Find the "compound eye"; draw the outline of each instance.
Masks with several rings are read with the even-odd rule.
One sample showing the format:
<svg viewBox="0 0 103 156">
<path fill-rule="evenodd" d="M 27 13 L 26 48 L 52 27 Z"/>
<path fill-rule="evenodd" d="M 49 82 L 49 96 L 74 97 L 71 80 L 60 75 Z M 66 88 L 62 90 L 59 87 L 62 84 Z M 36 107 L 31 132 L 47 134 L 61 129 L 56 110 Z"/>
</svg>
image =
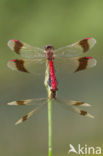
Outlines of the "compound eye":
<svg viewBox="0 0 103 156">
<path fill-rule="evenodd" d="M 54 47 L 50 45 L 46 45 L 48 46 L 45 46 L 44 50 L 46 51 L 47 50 L 54 49 Z"/>
</svg>

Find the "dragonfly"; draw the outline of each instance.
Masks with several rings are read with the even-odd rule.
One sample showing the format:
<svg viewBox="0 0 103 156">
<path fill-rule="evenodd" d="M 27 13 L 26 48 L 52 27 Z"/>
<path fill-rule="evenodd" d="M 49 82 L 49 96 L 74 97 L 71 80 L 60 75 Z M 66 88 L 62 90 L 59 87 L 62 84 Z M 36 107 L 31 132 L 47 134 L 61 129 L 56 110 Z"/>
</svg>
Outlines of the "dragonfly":
<svg viewBox="0 0 103 156">
<path fill-rule="evenodd" d="M 91 105 L 89 104 L 84 102 L 72 100 L 64 100 L 58 99 L 56 95 L 57 91 L 58 90 L 56 77 L 54 67 L 54 60 L 57 59 L 64 59 L 68 58 L 72 59 L 73 62 L 75 62 L 75 70 L 72 72 L 78 72 L 95 66 L 97 62 L 95 58 L 87 56 L 81 57 L 80 55 L 87 53 L 96 43 L 96 41 L 94 38 L 88 37 L 70 45 L 54 50 L 54 47 L 50 45 L 45 46 L 44 49 L 39 48 L 31 46 L 21 41 L 17 40 L 12 40 L 8 41 L 8 45 L 10 49 L 22 57 L 21 59 L 14 59 L 9 61 L 8 63 L 8 67 L 13 70 L 20 71 L 26 73 L 30 73 L 27 68 L 28 63 L 29 65 L 36 62 L 41 62 L 46 60 L 48 64 L 49 68 L 49 76 L 47 80 L 48 85 L 50 90 L 50 98 L 58 102 L 58 103 L 65 104 L 74 110 L 74 111 L 83 116 L 88 116 L 86 117 L 94 118 L 94 116 L 93 116 L 86 111 L 85 111 L 80 108 L 81 106 L 85 107 L 89 107 Z M 19 120 L 16 123 L 16 125 L 28 119 L 33 114 L 46 104 L 47 104 L 48 98 L 42 98 L 38 99 L 30 99 L 13 101 L 8 103 L 8 105 L 20 105 L 18 106 L 24 105 L 28 105 L 31 103 L 37 104 L 37 102 L 39 106 L 38 106 L 34 109 L 25 115 Z"/>
</svg>

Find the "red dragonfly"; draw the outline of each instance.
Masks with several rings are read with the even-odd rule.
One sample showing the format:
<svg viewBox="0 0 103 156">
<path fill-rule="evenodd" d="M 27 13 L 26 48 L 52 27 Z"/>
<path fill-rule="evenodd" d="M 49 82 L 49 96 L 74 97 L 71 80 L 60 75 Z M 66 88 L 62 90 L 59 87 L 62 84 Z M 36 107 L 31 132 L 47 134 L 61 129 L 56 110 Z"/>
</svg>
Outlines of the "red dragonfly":
<svg viewBox="0 0 103 156">
<path fill-rule="evenodd" d="M 44 49 L 33 47 L 25 43 L 18 40 L 10 40 L 8 43 L 9 48 L 15 52 L 23 57 L 25 59 L 14 59 L 8 62 L 8 67 L 12 69 L 13 70 L 29 73 L 29 72 L 26 67 L 26 65 L 32 63 L 33 61 L 36 62 L 41 61 L 46 59 L 48 63 L 49 67 L 49 74 L 50 72 L 47 82 L 48 80 L 48 86 L 50 87 L 51 95 L 51 99 L 55 99 L 56 101 L 60 103 L 64 103 L 68 106 L 71 106 L 72 109 L 81 115 L 86 116 L 93 118 L 93 116 L 87 113 L 87 111 L 82 110 L 77 107 L 80 106 L 90 106 L 90 105 L 84 102 L 69 100 L 71 101 L 60 100 L 56 97 L 57 85 L 57 83 L 54 68 L 54 59 L 60 58 L 64 59 L 73 57 L 72 61 L 73 60 L 76 64 L 76 67 L 74 72 L 76 72 L 90 68 L 96 65 L 96 60 L 92 57 L 86 57 L 88 56 L 82 57 L 76 57 L 85 53 L 89 50 L 95 45 L 96 41 L 94 38 L 90 38 L 90 37 L 79 41 L 71 45 L 70 45 L 54 50 L 54 47 L 50 45 L 46 46 Z M 15 101 L 8 103 L 10 105 L 27 105 L 32 102 L 35 103 L 42 103 L 42 107 L 44 105 L 43 104 L 47 103 L 47 99 L 46 98 L 42 98 L 40 99 L 31 99 Z M 15 123 L 18 124 L 26 120 L 27 119 L 40 108 L 42 108 L 39 106 L 27 114 L 18 121 Z"/>
</svg>

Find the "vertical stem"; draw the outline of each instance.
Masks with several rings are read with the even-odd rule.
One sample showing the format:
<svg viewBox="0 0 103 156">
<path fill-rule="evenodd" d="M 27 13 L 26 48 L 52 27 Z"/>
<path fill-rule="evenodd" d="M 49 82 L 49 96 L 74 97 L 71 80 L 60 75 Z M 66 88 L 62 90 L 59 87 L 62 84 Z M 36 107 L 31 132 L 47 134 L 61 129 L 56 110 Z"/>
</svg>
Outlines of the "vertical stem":
<svg viewBox="0 0 103 156">
<path fill-rule="evenodd" d="M 46 68 L 45 77 L 44 84 L 47 90 L 48 96 L 48 156 L 52 156 L 52 99 L 50 98 L 51 94 L 51 90 L 49 84 L 48 86 L 49 74 L 50 70 L 49 72 L 49 66 L 47 61 L 46 63 Z"/>
<path fill-rule="evenodd" d="M 48 99 L 48 149 L 49 147 L 48 152 L 48 156 L 52 156 L 52 100 L 50 99 Z"/>
</svg>

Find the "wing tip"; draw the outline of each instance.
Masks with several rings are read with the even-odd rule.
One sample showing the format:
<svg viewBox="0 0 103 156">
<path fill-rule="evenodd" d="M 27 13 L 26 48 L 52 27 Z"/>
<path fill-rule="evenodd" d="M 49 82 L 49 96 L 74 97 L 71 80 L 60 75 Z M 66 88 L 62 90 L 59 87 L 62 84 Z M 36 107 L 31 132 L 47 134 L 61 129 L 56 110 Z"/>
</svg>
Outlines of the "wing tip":
<svg viewBox="0 0 103 156">
<path fill-rule="evenodd" d="M 95 41 L 93 42 L 96 43 L 96 39 L 93 37 L 88 37 L 84 39 L 89 40 Z"/>
<path fill-rule="evenodd" d="M 94 119 L 96 118 L 92 115 L 88 113 L 86 116 L 92 119 Z"/>
<path fill-rule="evenodd" d="M 21 119 L 19 120 L 15 123 L 15 127 L 16 126 L 22 122 Z"/>
<path fill-rule="evenodd" d="M 75 107 L 73 107 L 74 111 L 82 116 L 84 116 L 92 119 L 96 118 L 94 116 L 88 113 L 88 112 Z"/>
<path fill-rule="evenodd" d="M 95 58 L 86 56 L 84 57 L 82 57 L 78 58 L 78 66 L 76 70 L 73 72 L 75 73 L 79 71 L 85 70 L 86 69 L 91 68 L 95 66 L 96 66 L 97 62 L 97 60 Z"/>
<path fill-rule="evenodd" d="M 91 107 L 91 105 L 85 102 L 77 101 L 71 101 L 71 104 L 75 106 L 90 107 Z"/>
<path fill-rule="evenodd" d="M 26 73 L 30 73 L 25 67 L 25 61 L 22 59 L 14 59 L 10 60 L 7 64 L 8 68 L 12 69 L 13 70 L 22 72 Z"/>
<path fill-rule="evenodd" d="M 96 39 L 92 37 L 91 36 L 88 40 L 90 41 L 91 45 L 90 49 L 91 48 L 96 44 Z"/>
<path fill-rule="evenodd" d="M 17 104 L 13 101 L 14 102 L 8 102 L 7 105 L 12 106 L 12 105 L 16 105 Z"/>
<path fill-rule="evenodd" d="M 11 43 L 12 45 L 14 40 L 9 40 L 7 43 L 8 47 L 11 48 Z"/>
</svg>

